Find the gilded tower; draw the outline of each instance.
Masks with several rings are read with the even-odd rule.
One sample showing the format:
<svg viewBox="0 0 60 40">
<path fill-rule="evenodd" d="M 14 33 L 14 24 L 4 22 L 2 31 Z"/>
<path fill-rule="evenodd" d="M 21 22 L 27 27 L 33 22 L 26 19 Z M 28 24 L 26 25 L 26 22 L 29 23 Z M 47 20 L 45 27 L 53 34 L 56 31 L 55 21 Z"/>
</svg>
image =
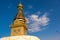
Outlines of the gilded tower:
<svg viewBox="0 0 60 40">
<path fill-rule="evenodd" d="M 26 24 L 26 20 L 22 12 L 23 8 L 23 6 L 20 2 L 17 7 L 18 11 L 13 21 L 13 24 L 12 22 L 10 29 L 11 27 L 11 36 L 14 36 L 25 35 L 27 30 Z"/>
</svg>

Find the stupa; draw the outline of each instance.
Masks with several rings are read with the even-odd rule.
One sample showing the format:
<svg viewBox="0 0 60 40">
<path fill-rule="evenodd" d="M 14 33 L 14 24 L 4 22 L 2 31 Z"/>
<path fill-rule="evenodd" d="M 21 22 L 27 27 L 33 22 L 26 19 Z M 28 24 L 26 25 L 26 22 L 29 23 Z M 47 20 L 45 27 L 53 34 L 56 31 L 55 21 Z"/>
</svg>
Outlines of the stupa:
<svg viewBox="0 0 60 40">
<path fill-rule="evenodd" d="M 18 11 L 10 27 L 11 29 L 11 36 L 7 37 L 0 38 L 0 40 L 40 40 L 38 37 L 34 36 L 27 35 L 27 30 L 28 30 L 27 26 L 26 28 L 27 22 L 22 12 L 23 10 L 23 6 L 20 2 L 17 7 Z"/>
</svg>

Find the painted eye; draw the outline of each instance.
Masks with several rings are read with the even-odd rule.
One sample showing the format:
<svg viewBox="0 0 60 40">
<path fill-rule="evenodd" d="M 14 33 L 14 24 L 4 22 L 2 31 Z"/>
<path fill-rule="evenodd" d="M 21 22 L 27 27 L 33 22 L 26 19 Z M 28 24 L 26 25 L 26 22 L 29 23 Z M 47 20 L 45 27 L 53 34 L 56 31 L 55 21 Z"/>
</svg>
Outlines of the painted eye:
<svg viewBox="0 0 60 40">
<path fill-rule="evenodd" d="M 16 32 L 16 30 L 13 31 Z"/>
<path fill-rule="evenodd" d="M 16 30 L 13 31 L 17 33 L 20 32 L 20 29 Z"/>
<path fill-rule="evenodd" d="M 20 29 L 18 29 L 18 32 L 20 32 Z"/>
</svg>

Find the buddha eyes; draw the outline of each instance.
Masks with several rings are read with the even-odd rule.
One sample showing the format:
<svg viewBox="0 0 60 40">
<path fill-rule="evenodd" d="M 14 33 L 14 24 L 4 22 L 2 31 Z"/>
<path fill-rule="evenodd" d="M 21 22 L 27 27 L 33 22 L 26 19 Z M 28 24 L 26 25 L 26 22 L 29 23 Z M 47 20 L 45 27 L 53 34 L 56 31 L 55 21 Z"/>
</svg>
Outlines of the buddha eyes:
<svg viewBox="0 0 60 40">
<path fill-rule="evenodd" d="M 16 30 L 13 31 L 16 33 L 20 32 L 20 29 Z"/>
</svg>

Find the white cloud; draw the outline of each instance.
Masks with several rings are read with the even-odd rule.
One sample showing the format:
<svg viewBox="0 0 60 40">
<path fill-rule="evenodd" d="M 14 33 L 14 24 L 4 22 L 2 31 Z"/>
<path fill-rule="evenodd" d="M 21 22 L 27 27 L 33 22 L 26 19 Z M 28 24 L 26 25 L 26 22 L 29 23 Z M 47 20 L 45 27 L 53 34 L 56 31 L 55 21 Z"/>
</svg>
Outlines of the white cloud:
<svg viewBox="0 0 60 40">
<path fill-rule="evenodd" d="M 39 16 L 39 15 L 32 14 L 32 15 L 27 18 L 26 17 L 27 21 L 28 25 L 27 25 L 29 29 L 28 30 L 32 32 L 35 32 L 40 31 L 45 29 L 46 28 L 41 28 L 41 26 L 45 26 L 48 25 L 49 19 L 47 16 L 46 12 L 45 14 L 40 17 Z"/>
<path fill-rule="evenodd" d="M 48 25 L 49 17 L 48 19 L 47 14 L 44 14 L 41 18 L 41 25 L 44 26 Z"/>
</svg>

